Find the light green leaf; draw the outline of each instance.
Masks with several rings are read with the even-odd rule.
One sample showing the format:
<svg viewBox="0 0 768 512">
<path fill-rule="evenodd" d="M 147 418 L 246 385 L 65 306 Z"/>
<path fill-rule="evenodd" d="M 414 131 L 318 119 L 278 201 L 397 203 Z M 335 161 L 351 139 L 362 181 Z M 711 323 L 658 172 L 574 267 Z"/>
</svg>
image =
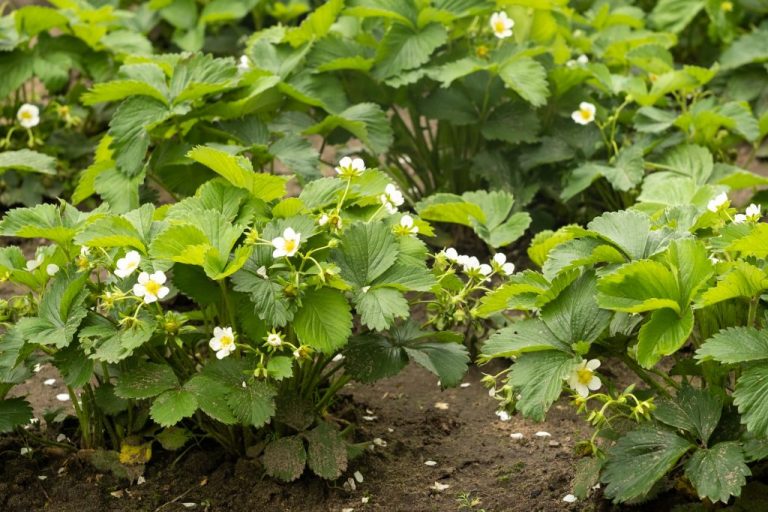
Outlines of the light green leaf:
<svg viewBox="0 0 768 512">
<path fill-rule="evenodd" d="M 764 62 L 768 61 L 768 32 L 764 27 L 742 36 L 732 43 L 720 56 L 721 70 L 729 70 L 737 68 L 753 62 Z"/>
<path fill-rule="evenodd" d="M 84 105 L 94 105 L 100 103 L 119 101 L 134 96 L 146 96 L 157 100 L 168 106 L 168 101 L 163 93 L 148 83 L 136 80 L 116 80 L 108 82 L 98 83 L 80 97 Z"/>
<path fill-rule="evenodd" d="M 75 238 L 75 243 L 79 245 L 85 245 L 91 247 L 131 247 L 143 252 L 147 252 L 142 240 L 142 236 L 129 221 L 122 217 L 109 215 L 97 219 L 93 222 L 89 224 L 87 229 L 80 232 Z"/>
<path fill-rule="evenodd" d="M 674 311 L 670 309 L 661 309 L 654 311 L 641 328 L 638 335 L 637 356 L 638 361 L 644 368 L 650 368 L 664 356 L 672 354 L 684 345 L 693 330 L 694 318 L 693 311 L 687 307 L 680 316 Z"/>
<path fill-rule="evenodd" d="M 528 57 L 522 58 L 515 58 L 504 63 L 500 67 L 498 72 L 507 87 L 513 90 L 534 107 L 539 107 L 545 104 L 549 94 L 546 71 L 540 63 Z"/>
<path fill-rule="evenodd" d="M 379 44 L 376 59 L 376 64 L 373 72 L 376 77 L 382 80 L 393 76 L 404 71 L 419 67 L 426 63 L 434 51 L 448 41 L 448 35 L 444 25 L 437 23 L 431 23 L 419 29 L 401 24 L 392 24 Z"/>
<path fill-rule="evenodd" d="M 0 152 L 0 173 L 10 169 L 28 172 L 34 172 L 49 175 L 56 175 L 56 159 L 48 155 L 27 149 L 13 151 L 6 151 Z"/>
<path fill-rule="evenodd" d="M 198 407 L 197 399 L 194 394 L 184 389 L 172 389 L 162 393 L 154 400 L 150 409 L 150 414 L 153 420 L 161 426 L 168 427 L 175 425 L 184 418 L 192 416 Z"/>
<path fill-rule="evenodd" d="M 305 130 L 304 134 L 320 134 L 326 136 L 338 128 L 344 129 L 359 139 L 374 153 L 383 153 L 387 151 L 393 140 L 393 134 L 387 116 L 378 104 L 370 103 L 358 103 L 337 114 L 333 114 L 326 117 L 319 123 Z"/>
<path fill-rule="evenodd" d="M 721 442 L 710 448 L 701 448 L 696 451 L 685 465 L 685 475 L 691 481 L 701 500 L 708 499 L 715 504 L 719 501 L 726 504 L 732 496 L 740 496 L 742 488 L 746 485 L 746 478 L 752 474 L 744 459 L 744 453 L 739 442 Z"/>
<path fill-rule="evenodd" d="M 349 305 L 343 295 L 335 290 L 326 288 L 318 290 L 309 290 L 301 297 L 301 306 L 294 316 L 293 327 L 300 342 L 310 346 L 324 353 L 329 354 L 345 345 L 352 332 L 352 316 Z"/>
<path fill-rule="evenodd" d="M 595 218 L 587 225 L 588 229 L 596 234 L 601 238 L 613 244 L 623 251 L 631 259 L 640 259 L 647 256 L 646 251 L 650 229 L 650 219 L 642 213 L 630 210 L 615 212 L 609 212 Z"/>
<path fill-rule="evenodd" d="M 768 257 L 768 224 L 764 223 L 756 224 L 749 234 L 736 240 L 728 246 L 727 250 L 740 251 L 745 256 L 753 256 L 757 258 L 764 258 Z"/>
<path fill-rule="evenodd" d="M 131 96 L 120 104 L 110 122 L 109 134 L 112 138 L 111 146 L 114 151 L 114 158 L 118 169 L 128 177 L 137 176 L 143 168 L 145 158 L 150 142 L 149 130 L 156 124 L 161 122 L 168 118 L 171 114 L 167 106 L 162 102 L 147 96 Z"/>
<path fill-rule="evenodd" d="M 299 27 L 290 28 L 285 32 L 284 40 L 294 47 L 297 47 L 305 43 L 310 42 L 316 39 L 320 39 L 327 34 L 344 6 L 344 0 L 329 0 L 312 11 L 302 22 Z"/>
<path fill-rule="evenodd" d="M 680 293 L 676 276 L 662 263 L 652 260 L 638 260 L 622 266 L 615 271 L 600 278 L 598 282 L 598 292 L 597 300 L 600 307 L 625 312 L 636 313 L 664 308 L 670 308 L 677 313 L 682 312 L 678 300 Z"/>
<path fill-rule="evenodd" d="M 698 307 L 704 307 L 735 298 L 741 298 L 750 299 L 758 296 L 768 288 L 768 274 L 764 271 L 747 262 L 739 260 L 728 264 L 730 268 L 725 274 L 718 276 L 718 281 L 716 285 L 706 290 L 701 296 L 697 304 Z"/>
<path fill-rule="evenodd" d="M 356 294 L 353 300 L 356 310 L 361 317 L 361 322 L 371 329 L 379 331 L 385 330 L 393 323 L 396 318 L 407 318 L 410 313 L 409 303 L 401 292 L 392 288 L 374 287 L 366 291 L 361 291 Z"/>
</svg>

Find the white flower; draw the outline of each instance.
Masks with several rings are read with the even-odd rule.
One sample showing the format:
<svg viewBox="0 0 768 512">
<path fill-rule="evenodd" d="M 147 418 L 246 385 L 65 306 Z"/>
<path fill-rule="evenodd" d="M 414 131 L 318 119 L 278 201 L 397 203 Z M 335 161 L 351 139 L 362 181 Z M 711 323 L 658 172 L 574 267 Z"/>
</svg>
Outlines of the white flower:
<svg viewBox="0 0 768 512">
<path fill-rule="evenodd" d="M 577 63 L 584 65 L 588 64 L 589 63 L 589 59 L 586 55 L 582 54 L 576 59 Z"/>
<path fill-rule="evenodd" d="M 714 198 L 708 202 L 707 209 L 713 213 L 717 213 L 721 208 L 725 206 L 728 201 L 728 195 L 724 192 L 718 195 Z"/>
<path fill-rule="evenodd" d="M 318 220 L 318 225 L 323 226 L 327 224 L 329 220 L 329 216 L 326 214 L 322 214 L 320 218 Z"/>
<path fill-rule="evenodd" d="M 758 222 L 762 216 L 761 210 L 761 206 L 753 203 L 746 208 L 746 219 L 752 222 Z"/>
<path fill-rule="evenodd" d="M 502 253 L 496 253 L 493 258 L 493 261 L 503 274 L 510 275 L 514 273 L 515 268 L 514 264 L 506 261 L 506 255 Z"/>
<path fill-rule="evenodd" d="M 38 268 L 43 263 L 44 259 L 43 254 L 38 254 L 35 259 L 26 261 L 26 269 L 31 272 Z"/>
<path fill-rule="evenodd" d="M 167 296 L 170 291 L 168 287 L 163 286 L 167 279 L 163 271 L 158 271 L 150 275 L 146 272 L 141 272 L 138 278 L 138 282 L 133 287 L 133 293 L 139 297 L 143 297 L 145 303 L 150 304 Z"/>
<path fill-rule="evenodd" d="M 709 259 L 713 265 L 717 265 L 721 260 L 715 256 L 710 256 Z"/>
<path fill-rule="evenodd" d="M 402 233 L 409 234 L 415 234 L 419 231 L 418 227 L 414 225 L 414 221 L 412 217 L 406 214 L 401 217 L 400 222 L 400 229 Z"/>
<path fill-rule="evenodd" d="M 335 169 L 336 173 L 344 177 L 360 176 L 366 169 L 364 161 L 360 158 L 353 158 L 346 156 L 339 161 L 339 165 Z"/>
<path fill-rule="evenodd" d="M 239 71 L 244 72 L 249 70 L 251 66 L 249 58 L 245 55 L 242 55 L 239 60 L 238 66 L 237 66 Z"/>
<path fill-rule="evenodd" d="M 490 19 L 490 24 L 495 36 L 500 39 L 504 39 L 512 36 L 512 29 L 514 26 L 514 21 L 509 18 L 506 12 L 499 12 L 493 13 Z"/>
<path fill-rule="evenodd" d="M 562 498 L 562 502 L 563 501 L 567 503 L 574 503 L 577 501 L 577 497 L 575 495 L 571 494 L 568 494 Z"/>
<path fill-rule="evenodd" d="M 477 257 L 473 256 L 469 257 L 470 256 L 459 256 L 459 263 L 462 265 L 465 272 L 471 272 L 469 271 L 479 270 L 480 266 L 480 263 Z"/>
<path fill-rule="evenodd" d="M 595 105 L 588 102 L 581 102 L 579 106 L 579 110 L 573 112 L 571 116 L 574 121 L 578 124 L 583 125 L 587 125 L 594 121 L 595 117 L 596 109 Z"/>
<path fill-rule="evenodd" d="M 493 270 L 491 266 L 487 264 L 481 264 L 479 267 L 479 271 L 483 276 L 487 276 L 491 274 Z"/>
<path fill-rule="evenodd" d="M 733 222 L 737 224 L 745 223 L 747 220 L 747 216 L 744 214 L 736 214 L 735 216 L 734 214 L 734 218 Z"/>
<path fill-rule="evenodd" d="M 121 278 L 125 278 L 132 274 L 139 266 L 141 259 L 141 255 L 136 251 L 134 250 L 129 252 L 122 258 L 118 259 L 114 273 L 117 276 Z"/>
<path fill-rule="evenodd" d="M 446 249 L 445 248 L 444 253 L 445 257 L 450 261 L 455 262 L 458 260 L 459 256 L 457 252 L 454 248 L 450 247 Z"/>
<path fill-rule="evenodd" d="M 404 198 L 401 191 L 393 184 L 388 184 L 385 188 L 384 193 L 380 195 L 380 200 L 386 210 L 391 214 L 397 213 L 397 207 L 401 206 L 404 202 Z"/>
<path fill-rule="evenodd" d="M 46 266 L 46 273 L 51 277 L 55 275 L 59 270 L 59 266 L 53 263 Z"/>
<path fill-rule="evenodd" d="M 86 246 L 81 246 L 80 251 L 80 256 L 84 257 L 88 257 L 90 254 L 90 248 Z"/>
<path fill-rule="evenodd" d="M 332 359 L 333 362 L 339 362 L 345 359 L 345 357 L 343 354 L 339 353 L 340 354 L 336 354 Z"/>
<path fill-rule="evenodd" d="M 40 121 L 39 113 L 39 109 L 37 106 L 30 104 L 23 104 L 19 109 L 17 113 L 17 119 L 22 127 L 29 129 L 38 125 Z"/>
<path fill-rule="evenodd" d="M 268 345 L 272 346 L 273 347 L 279 347 L 281 346 L 283 342 L 282 337 L 280 333 L 274 332 L 270 333 L 269 333 L 266 340 Z"/>
<path fill-rule="evenodd" d="M 275 249 L 273 253 L 273 258 L 284 257 L 291 257 L 295 255 L 300 245 L 301 234 L 296 232 L 290 227 L 284 230 L 282 237 L 277 237 L 272 240 L 272 244 Z"/>
<path fill-rule="evenodd" d="M 600 366 L 600 361 L 596 359 L 587 361 L 583 359 L 568 378 L 568 385 L 582 397 L 587 397 L 591 391 L 597 391 L 601 386 L 601 379 L 595 374 L 595 370 Z"/>
<path fill-rule="evenodd" d="M 509 413 L 507 411 L 503 410 L 499 410 L 494 413 L 499 417 L 501 421 L 507 422 L 505 421 L 510 421 L 511 417 Z"/>
<path fill-rule="evenodd" d="M 369 503 L 370 497 L 368 496 L 363 496 L 361 499 L 361 503 L 364 504 L 365 504 Z"/>
<path fill-rule="evenodd" d="M 210 340 L 209 343 L 210 348 L 216 352 L 217 359 L 222 359 L 226 357 L 236 349 L 235 338 L 232 327 L 214 327 L 213 336 Z"/>
<path fill-rule="evenodd" d="M 378 437 L 373 439 L 373 444 L 380 447 L 387 447 L 387 443 L 386 441 Z"/>
</svg>

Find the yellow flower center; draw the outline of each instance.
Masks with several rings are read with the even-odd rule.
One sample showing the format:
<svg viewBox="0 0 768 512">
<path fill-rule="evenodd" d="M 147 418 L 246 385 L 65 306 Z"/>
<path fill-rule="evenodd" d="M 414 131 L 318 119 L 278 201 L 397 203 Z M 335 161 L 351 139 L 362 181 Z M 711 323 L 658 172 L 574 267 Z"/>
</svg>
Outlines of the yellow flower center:
<svg viewBox="0 0 768 512">
<path fill-rule="evenodd" d="M 23 111 L 20 113 L 20 117 L 24 120 L 31 120 L 33 117 L 32 113 L 28 111 Z"/>
<path fill-rule="evenodd" d="M 484 58 L 488 56 L 489 52 L 488 46 L 482 45 L 476 48 L 476 55 L 480 58 Z"/>
<path fill-rule="evenodd" d="M 721 3 L 721 10 L 725 12 L 732 12 L 734 7 L 733 3 L 729 1 L 725 1 Z"/>
<path fill-rule="evenodd" d="M 593 371 L 588 368 L 584 367 L 577 370 L 576 375 L 577 373 L 577 379 L 580 384 L 587 386 L 593 377 Z"/>
<path fill-rule="evenodd" d="M 145 288 L 147 293 L 152 295 L 157 296 L 160 289 L 162 285 L 154 281 L 149 280 L 145 285 Z"/>
<path fill-rule="evenodd" d="M 592 112 L 588 109 L 582 108 L 579 112 L 583 120 L 587 121 L 591 120 L 592 116 Z"/>
<path fill-rule="evenodd" d="M 293 252 L 296 248 L 297 244 L 295 240 L 289 239 L 290 240 L 285 240 L 284 244 L 284 248 L 285 252 L 289 253 Z"/>
<path fill-rule="evenodd" d="M 494 24 L 494 31 L 498 33 L 504 32 L 506 30 L 506 26 L 503 20 L 502 19 L 498 19 Z"/>
<path fill-rule="evenodd" d="M 234 342 L 233 338 L 227 335 L 225 335 L 220 338 L 220 341 L 222 348 L 227 348 L 231 346 Z"/>
</svg>

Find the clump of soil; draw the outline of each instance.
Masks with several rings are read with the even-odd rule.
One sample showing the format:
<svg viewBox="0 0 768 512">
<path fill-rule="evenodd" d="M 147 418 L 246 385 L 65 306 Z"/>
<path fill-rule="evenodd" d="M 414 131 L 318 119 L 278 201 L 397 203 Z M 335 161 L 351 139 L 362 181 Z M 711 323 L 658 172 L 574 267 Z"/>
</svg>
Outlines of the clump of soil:
<svg viewBox="0 0 768 512">
<path fill-rule="evenodd" d="M 352 462 L 346 475 L 333 484 L 307 475 L 293 484 L 283 484 L 265 477 L 257 463 L 246 458 L 233 460 L 214 447 L 193 448 L 172 465 L 177 454 L 164 453 L 159 448 L 145 475 L 147 482 L 136 486 L 100 473 L 74 456 L 66 456 L 55 450 L 39 450 L 21 457 L 19 440 L 8 438 L 0 443 L 0 511 L 54 510 L 58 512 L 107 511 L 171 511 L 175 510 L 321 512 L 351 508 L 355 511 L 439 511 L 460 510 L 459 494 L 482 500 L 471 510 L 536 512 L 596 510 L 594 503 L 565 503 L 561 499 L 570 492 L 575 460 L 571 450 L 585 427 L 565 402 L 554 405 L 546 423 L 536 424 L 516 418 L 504 423 L 494 415 L 494 404 L 480 382 L 483 373 L 473 367 L 464 381 L 470 385 L 441 392 L 433 375 L 413 365 L 399 375 L 369 386 L 357 384 L 344 391 L 370 419 L 362 421 L 356 436 L 370 441 L 374 448 Z M 358 470 L 365 480 L 353 491 L 342 484 Z M 509 437 L 512 432 L 524 433 L 522 441 Z M 535 437 L 538 431 L 550 432 L 551 437 Z M 434 490 L 436 482 L 450 487 Z M 377 437 L 387 446 L 373 445 Z M 47 385 L 44 392 L 55 394 Z"/>
</svg>

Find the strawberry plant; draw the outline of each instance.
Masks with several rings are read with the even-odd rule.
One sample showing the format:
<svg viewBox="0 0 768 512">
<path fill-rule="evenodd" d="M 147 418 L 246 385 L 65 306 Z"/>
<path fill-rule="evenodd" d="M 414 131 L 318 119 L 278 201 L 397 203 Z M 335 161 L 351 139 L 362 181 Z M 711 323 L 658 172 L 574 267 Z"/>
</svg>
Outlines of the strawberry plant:
<svg viewBox="0 0 768 512">
<path fill-rule="evenodd" d="M 598 480 L 606 485 L 605 496 L 619 503 L 645 499 L 661 488 L 664 477 L 686 482 L 700 499 L 725 502 L 739 494 L 751 472 L 748 464 L 764 458 L 765 420 L 760 404 L 762 347 L 767 287 L 765 229 L 761 207 L 752 204 L 743 214 L 732 208 L 726 194 L 710 187 L 700 189 L 701 199 L 685 204 L 640 203 L 636 209 L 602 214 L 584 227 L 571 225 L 554 232 L 542 232 L 534 239 L 528 254 L 542 270 L 522 272 L 483 299 L 476 313 L 481 317 L 512 309 L 525 314 L 491 336 L 482 348 L 482 360 L 512 357 L 516 362 L 501 374 L 486 378 L 502 408 L 540 421 L 564 389 L 570 391 L 575 406 L 594 429 L 594 436 L 581 444 L 582 453 L 594 456 L 581 462 L 579 492 L 583 497 Z M 607 364 L 623 365 L 641 379 L 645 386 L 620 388 L 600 370 Z"/>
<path fill-rule="evenodd" d="M 24 381 L 39 351 L 63 373 L 79 421 L 82 446 L 119 450 L 121 461 L 146 462 L 152 441 L 175 449 L 201 432 L 235 454 L 261 441 L 267 473 L 285 480 L 298 479 L 306 465 L 322 478 L 337 478 L 346 466 L 346 439 L 336 426 L 349 424 L 331 415 L 338 393 L 350 380 L 369 382 L 398 373 L 410 360 L 434 372 L 444 388 L 458 385 L 470 359 L 462 340 L 483 328 L 469 313 L 491 281 L 507 281 L 515 267 L 499 254 L 490 265 L 451 249 L 436 255 L 430 269 L 428 248 L 417 236 L 432 233 L 428 222 L 397 211 L 403 199 L 382 172 L 366 168 L 361 159 L 344 158 L 337 167 L 338 177 L 313 180 L 295 197 L 286 197 L 287 177 L 253 172 L 248 160 L 211 146 L 197 146 L 186 155 L 219 176 L 203 184 L 194 195 L 159 209 L 149 203 L 121 214 L 102 208 L 82 213 L 66 203 L 11 210 L 0 225 L 3 235 L 50 240 L 27 262 L 18 246 L 0 250 L 3 278 L 30 291 L 13 309 L 13 322 L 0 345 L 4 386 Z M 28 418 L 29 408 L 21 398 L 2 401 L 4 431 Z"/>
</svg>

